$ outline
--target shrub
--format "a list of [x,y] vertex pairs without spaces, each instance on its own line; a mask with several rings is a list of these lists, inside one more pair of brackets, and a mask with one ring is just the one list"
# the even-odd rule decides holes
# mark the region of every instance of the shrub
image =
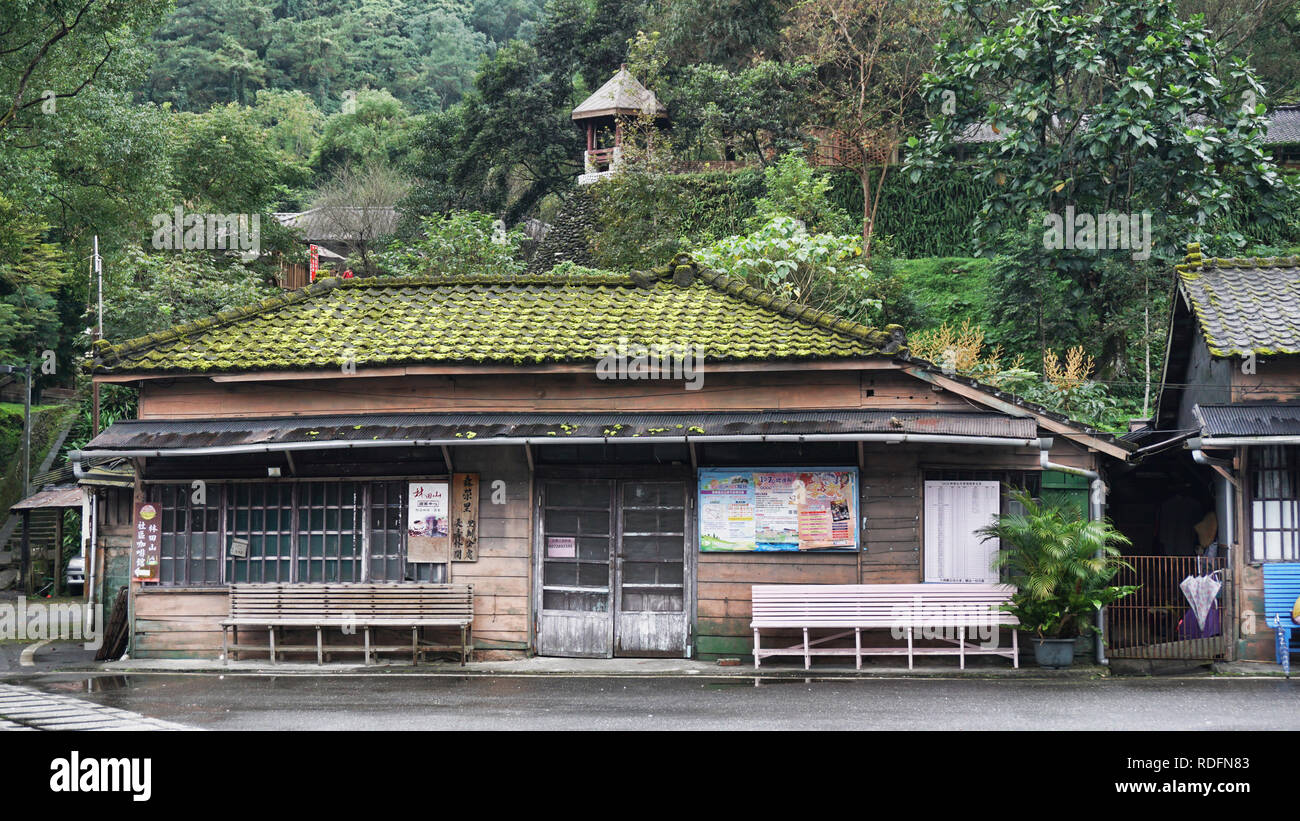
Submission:
[[430,274],[490,276],[509,276],[522,272],[525,266],[520,257],[520,247],[525,237],[519,227],[508,231],[492,215],[471,211],[454,211],[443,217],[426,217],[421,219],[419,236],[412,240],[395,241],[378,256],[378,267],[385,274],[395,276],[410,276]]

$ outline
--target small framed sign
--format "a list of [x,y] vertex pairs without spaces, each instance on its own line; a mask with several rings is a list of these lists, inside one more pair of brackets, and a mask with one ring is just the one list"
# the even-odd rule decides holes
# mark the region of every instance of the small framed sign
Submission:
[[576,558],[576,537],[556,537],[552,536],[547,538],[546,543],[546,554],[547,558]]
[[231,539],[229,547],[228,554],[231,558],[247,558],[249,551],[249,539],[236,537]]

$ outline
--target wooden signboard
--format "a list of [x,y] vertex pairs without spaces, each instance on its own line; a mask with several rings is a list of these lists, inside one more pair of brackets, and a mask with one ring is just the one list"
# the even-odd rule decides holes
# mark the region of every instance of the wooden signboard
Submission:
[[479,475],[475,473],[459,473],[453,475],[452,486],[451,539],[452,561],[477,561],[479,557],[477,524],[478,518]]
[[135,580],[155,582],[159,580],[159,555],[161,528],[161,513],[157,504],[141,501],[135,504],[132,555],[132,576]]
[[448,511],[449,491],[448,483],[444,481],[420,482],[408,482],[408,497],[407,501],[408,519],[407,560],[411,562],[446,562],[450,543]]

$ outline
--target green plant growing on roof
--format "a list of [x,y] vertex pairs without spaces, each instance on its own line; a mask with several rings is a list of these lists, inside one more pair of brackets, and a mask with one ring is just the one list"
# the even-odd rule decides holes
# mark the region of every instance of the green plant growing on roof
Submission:
[[426,217],[421,219],[418,235],[412,240],[395,240],[378,255],[378,266],[383,274],[394,276],[415,276],[435,274],[448,276],[513,277],[523,272],[525,265],[520,256],[520,249],[525,237],[519,226],[508,230],[501,230],[492,215],[473,211],[453,211],[445,216]]
[[810,233],[803,221],[787,216],[773,216],[749,235],[728,237],[693,251],[693,256],[702,266],[720,271],[799,304],[829,312],[857,322],[866,322],[880,303],[867,292],[871,273],[863,257],[863,238],[859,235]]

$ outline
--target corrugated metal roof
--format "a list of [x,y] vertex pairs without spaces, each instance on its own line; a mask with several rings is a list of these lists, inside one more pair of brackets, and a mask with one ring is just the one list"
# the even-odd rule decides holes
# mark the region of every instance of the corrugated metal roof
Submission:
[[1194,409],[1201,424],[1204,437],[1237,436],[1300,435],[1300,405],[1293,404],[1237,405],[1199,405]]
[[545,437],[560,443],[571,437],[607,437],[629,440],[679,439],[684,436],[717,435],[863,433],[915,433],[1028,438],[1037,436],[1036,420],[989,413],[916,413],[885,411],[829,411],[825,412],[645,413],[454,413],[353,415],[240,419],[176,420],[126,420],[115,423],[84,447],[86,451],[122,449],[165,449],[335,441],[358,442],[409,439],[483,441],[494,438]]
[[81,507],[82,503],[81,490],[75,485],[70,486],[62,486],[48,487],[20,501],[12,506],[9,510],[25,510],[47,508],[58,508]]

